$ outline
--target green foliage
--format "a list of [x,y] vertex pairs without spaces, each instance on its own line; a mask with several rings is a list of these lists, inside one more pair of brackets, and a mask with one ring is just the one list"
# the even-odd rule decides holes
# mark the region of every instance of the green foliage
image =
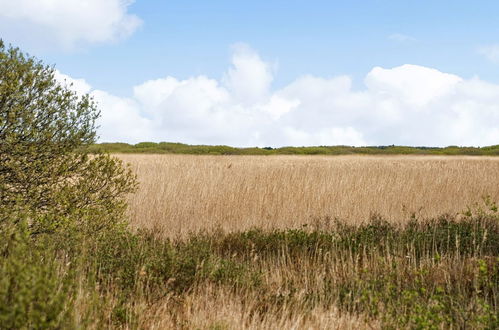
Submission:
[[[496,217],[487,215],[467,217],[459,221],[449,216],[423,221],[413,220],[406,225],[393,225],[376,217],[361,226],[354,226],[332,221],[320,228],[312,224],[302,229],[266,231],[258,230],[226,234],[217,232],[192,235],[188,240],[172,241],[156,238],[153,232],[132,233],[124,228],[104,229],[91,236],[69,230],[32,237],[26,224],[30,217],[27,213],[16,225],[1,230],[0,251],[3,257],[0,261],[0,319],[13,327],[28,327],[34,324],[44,324],[46,328],[64,327],[73,324],[113,324],[117,327],[136,327],[140,318],[133,304],[138,299],[152,305],[170,296],[181,302],[184,296],[204,283],[227,287],[237,292],[255,292],[260,302],[252,313],[264,315],[268,311],[300,305],[304,314],[314,306],[337,307],[348,313],[361,314],[380,321],[386,327],[433,328],[452,327],[495,328],[498,324],[497,313],[499,306],[499,225]],[[76,319],[75,292],[76,287],[87,292],[96,292],[96,299],[87,301],[88,309]],[[283,283],[277,288],[264,280],[263,274],[273,271],[272,264],[282,268]],[[315,276],[311,271],[320,273],[321,285],[305,285]],[[112,313],[103,313],[110,308]]]
[[252,148],[238,148],[226,146],[190,145],[179,143],[159,142],[161,143],[147,142],[144,142],[133,145],[122,143],[109,143],[93,144],[84,149],[92,153],[106,152],[115,153],[140,153],[163,154],[200,154],[223,155],[337,155],[360,154],[386,155],[407,154],[434,155],[484,155],[495,156],[499,155],[499,145],[484,147],[463,147],[451,146],[443,148],[423,147],[391,146],[376,146],[362,147],[340,146],[293,147],[289,147],[273,148],[269,147],[261,148],[256,147]]
[[181,293],[192,288],[194,284],[204,281],[212,281],[216,283],[228,283],[240,286],[251,285],[258,281],[259,275],[253,272],[243,263],[236,263],[217,254],[206,241],[195,238],[191,241],[175,243],[155,238],[152,233],[142,232],[135,234],[124,231],[120,233],[114,232],[100,238],[89,253],[89,263],[93,263],[99,275],[98,280],[103,283],[113,281],[114,285],[119,286],[124,294],[135,293],[139,290],[146,290],[149,296],[158,298],[172,292]]
[[59,259],[51,240],[32,241],[25,225],[25,219],[17,219],[21,221],[16,227],[4,228],[0,232],[0,328],[11,329],[19,329],[23,328],[38,329],[69,327],[72,321],[72,317],[76,285],[75,274],[68,266]]
[[361,254],[365,256],[375,255],[386,249],[403,256],[410,255],[415,257],[416,262],[438,255],[444,255],[451,256],[456,255],[463,256],[494,255],[499,251],[499,222],[494,216],[470,217],[458,222],[450,216],[443,216],[436,219],[424,221],[412,220],[403,227],[389,223],[378,218],[374,218],[368,223],[358,226],[352,226],[333,220],[328,226],[327,230],[313,230],[305,229],[265,231],[256,229],[245,232],[228,234],[223,238],[209,243],[225,255],[235,255],[251,258],[252,254],[256,253],[262,256],[276,256],[285,251],[290,255],[295,256],[306,254],[315,254],[319,251],[332,251],[336,253]]
[[82,156],[70,153],[76,148],[94,141],[95,133],[95,120],[98,115],[94,104],[88,96],[79,97],[72,91],[56,82],[53,69],[20,52],[18,48],[6,48],[0,41],[0,142],[0,180],[3,190],[1,202],[5,204],[20,196],[40,207],[44,206],[46,193],[51,191],[50,187],[56,184],[63,178],[67,178],[68,168],[77,167],[85,161]]
[[136,181],[129,168],[124,167],[120,160],[104,154],[90,155],[83,149],[95,141],[95,121],[99,114],[95,104],[88,95],[79,96],[67,86],[56,81],[54,69],[23,53],[19,49],[5,46],[0,39],[0,328],[51,328],[72,327],[74,302],[78,285],[90,286],[94,276],[85,270],[89,265],[85,258],[88,253],[85,247],[106,234],[124,232],[126,225],[124,215],[126,195],[135,189]]
[[12,208],[16,205],[26,206],[47,217],[36,217],[37,221],[28,223],[35,234],[54,230],[65,224],[67,220],[80,218],[68,216],[74,212],[87,214],[96,210],[109,214],[109,223],[121,217],[124,205],[124,196],[135,188],[135,179],[129,170],[125,169],[119,160],[102,154],[90,156],[81,149],[95,141],[95,121],[99,114],[95,104],[88,95],[79,96],[67,86],[56,81],[53,68],[45,65],[16,48],[6,47],[0,42],[0,208]]
[[[205,237],[222,256],[251,264],[256,256],[270,264],[282,264],[290,273],[294,268],[296,272],[286,283],[285,293],[272,293],[271,289],[260,288],[262,304],[260,313],[279,306],[302,304],[311,308],[318,305],[325,306],[335,305],[346,312],[355,314],[360,313],[381,321],[384,327],[393,328],[487,328],[497,328],[499,303],[499,223],[494,215],[481,215],[458,220],[448,216],[423,221],[413,220],[404,226],[394,225],[375,217],[369,222],[360,226],[352,226],[333,221],[324,229],[277,230],[270,232],[259,230],[229,234],[222,237]],[[304,288],[303,282],[307,282],[310,268],[322,273],[323,286]],[[343,270],[329,272],[328,268],[339,268]]]

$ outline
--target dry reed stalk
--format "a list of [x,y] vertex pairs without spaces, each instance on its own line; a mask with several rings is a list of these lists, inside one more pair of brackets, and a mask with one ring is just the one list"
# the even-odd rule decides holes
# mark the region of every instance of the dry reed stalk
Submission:
[[489,195],[495,201],[499,201],[499,158],[490,157],[444,156],[208,156],[182,155],[149,155],[128,154],[117,156],[130,163],[140,182],[139,192],[130,197],[130,215],[134,226],[160,229],[166,237],[183,236],[188,233],[218,227],[226,231],[244,230],[252,227],[269,228],[285,228],[296,227],[320,217],[329,216],[355,223],[364,222],[374,211],[388,220],[397,222],[409,219],[412,213],[421,218],[438,216],[443,213],[455,214],[480,201],[482,195]]
[[367,323],[360,317],[338,312],[336,308],[325,308],[317,307],[307,311],[299,306],[287,306],[268,311],[262,315],[254,313],[260,303],[259,298],[253,291],[242,294],[235,293],[229,289],[208,284],[198,287],[184,298],[181,304],[166,299],[147,311],[147,314],[140,314],[140,328],[157,329],[272,329],[378,329],[380,325],[374,321]]

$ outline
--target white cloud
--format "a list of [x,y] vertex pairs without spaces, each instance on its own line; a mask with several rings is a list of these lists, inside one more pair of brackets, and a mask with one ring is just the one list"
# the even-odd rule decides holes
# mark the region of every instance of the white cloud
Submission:
[[371,92],[388,95],[399,95],[401,101],[409,105],[424,106],[440,97],[448,94],[462,79],[455,75],[443,73],[437,70],[414,65],[404,65],[391,69],[384,69],[380,67],[375,67],[366,77],[365,82]]
[[141,24],[141,20],[136,16],[127,12],[129,6],[134,0],[4,0],[0,0],[0,32],[5,39],[12,40],[18,40],[22,42],[38,46],[55,46],[69,49],[87,44],[110,42],[125,38],[132,34]]
[[499,63],[499,45],[488,45],[490,46],[485,46],[478,49],[478,52],[484,56],[489,60],[495,63]]
[[289,112],[300,105],[300,101],[296,99],[290,99],[274,94],[270,99],[268,103],[262,106],[262,110],[267,113],[275,120],[279,119],[283,115]]
[[258,54],[246,44],[238,44],[233,47],[232,67],[228,71],[223,80],[226,86],[231,93],[235,101],[241,102],[246,104],[250,104],[259,100],[263,97],[267,96],[273,77],[270,66],[262,60]]
[[57,70],[54,73],[54,78],[60,83],[76,92],[81,95],[86,94],[90,92],[92,88],[91,87],[83,78],[76,79],[64,74]]
[[152,120],[144,116],[141,112],[141,104],[134,99],[128,98],[122,98],[115,96],[103,91],[95,90],[91,94],[98,103],[101,110],[101,116],[98,123],[100,140],[117,142],[126,141],[150,141],[160,138],[157,128]]
[[416,40],[415,38],[404,34],[399,33],[395,33],[390,35],[387,38],[393,41],[399,42],[401,43],[417,41]]
[[284,127],[283,131],[286,142],[287,141],[286,145],[298,146],[305,145],[313,145],[317,146],[328,145],[353,145],[357,146],[366,145],[366,142],[363,137],[362,134],[352,127],[335,127],[327,128],[316,131],[312,131],[300,130],[293,127]]
[[[386,145],[390,144],[435,146],[458,145],[490,145],[499,143],[499,85],[485,82],[476,77],[469,80],[433,69],[414,65],[405,65],[389,69],[375,67],[365,77],[365,88],[353,90],[351,77],[345,76],[329,77],[304,76],[277,90],[271,90],[273,76],[269,65],[253,50],[245,46],[234,50],[231,67],[220,81],[203,76],[181,80],[171,77],[147,81],[135,87],[133,95],[128,98],[120,98],[101,91],[91,91],[102,111],[100,135],[102,141],[114,141],[137,142],[146,140],[209,144],[224,144],[238,146],[329,145]],[[80,90],[88,90],[88,84],[77,79]]]

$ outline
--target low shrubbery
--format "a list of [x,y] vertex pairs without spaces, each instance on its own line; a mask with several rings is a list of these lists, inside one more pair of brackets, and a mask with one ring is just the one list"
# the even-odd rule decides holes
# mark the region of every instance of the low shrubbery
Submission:
[[[90,324],[96,326],[108,324],[130,327],[140,326],[145,316],[137,312],[137,303],[153,306],[165,299],[176,301],[173,307],[180,308],[184,296],[204,285],[209,284],[230,289],[244,301],[252,293],[258,296],[259,301],[250,313],[264,318],[265,313],[295,306],[305,315],[315,307],[336,308],[348,314],[359,314],[390,327],[464,327],[493,328],[498,326],[499,290],[499,220],[495,215],[473,215],[458,221],[450,217],[424,221],[413,220],[406,225],[391,225],[378,218],[358,227],[332,221],[318,229],[315,223],[298,230],[252,231],[225,234],[220,232],[194,234],[186,240],[172,241],[156,238],[152,232],[133,232],[123,229],[107,229],[90,236],[69,230],[32,237],[25,232],[22,219],[17,227],[3,227],[1,240],[0,323],[9,328],[28,327],[52,328]],[[273,272],[283,273],[277,283],[272,283],[269,275]]]
[[105,143],[95,144],[88,147],[87,151],[94,153],[106,152],[115,153],[141,153],[164,154],[193,154],[216,155],[338,155],[359,154],[382,155],[410,154],[419,155],[488,155],[490,156],[499,155],[499,145],[483,147],[463,147],[451,146],[443,148],[433,147],[382,146],[355,147],[347,146],[328,146],[306,147],[256,148],[238,148],[226,146],[194,145],[190,145],[179,143],[159,142],[161,143],[147,142],[143,142],[134,145],[125,143]]

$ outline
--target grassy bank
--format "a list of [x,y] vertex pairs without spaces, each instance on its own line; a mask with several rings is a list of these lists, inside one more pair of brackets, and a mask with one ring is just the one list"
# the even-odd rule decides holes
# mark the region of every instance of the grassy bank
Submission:
[[483,147],[467,147],[449,146],[444,148],[432,147],[384,146],[370,146],[362,147],[340,146],[291,147],[271,148],[272,147],[260,148],[255,147],[247,148],[238,148],[221,145],[214,146],[208,145],[191,145],[179,143],[159,142],[161,143],[147,142],[143,142],[134,145],[125,143],[103,143],[91,145],[88,149],[90,152],[129,153],[180,154],[221,155],[339,155],[358,154],[381,155],[411,154],[430,155],[484,155],[495,156],[499,155],[499,145]]
[[38,237],[24,236],[20,230],[2,230],[0,253],[0,324],[6,328],[108,327],[117,328],[200,328],[223,329],[258,328],[360,328],[370,326],[376,328],[497,328],[499,307],[499,219],[493,204],[486,213],[470,214],[459,220],[449,216],[424,221],[412,220],[402,225],[395,225],[375,217],[359,227],[324,218],[294,230],[265,230],[257,229],[229,233],[217,231],[194,234],[181,240],[167,240],[159,238],[157,233],[142,231],[134,233],[115,229],[88,236],[69,231]]

